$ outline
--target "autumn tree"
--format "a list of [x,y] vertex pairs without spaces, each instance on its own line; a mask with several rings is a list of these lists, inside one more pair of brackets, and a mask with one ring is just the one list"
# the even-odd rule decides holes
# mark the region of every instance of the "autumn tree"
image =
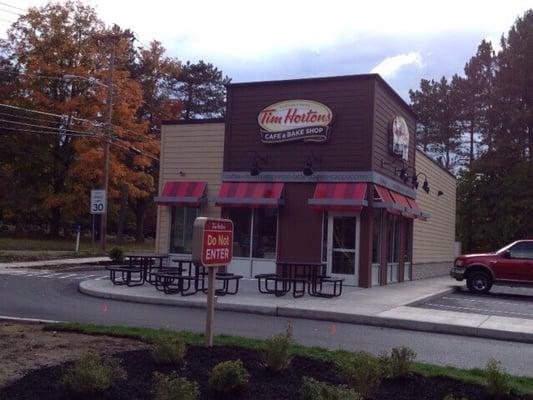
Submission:
[[[104,28],[92,9],[79,3],[68,2],[63,5],[50,4],[42,8],[32,8],[14,23],[7,36],[0,44],[1,51],[6,55],[12,68],[21,72],[19,84],[12,97],[11,103],[26,108],[79,117],[91,114],[79,110],[93,110],[91,118],[98,107],[98,100],[94,94],[87,93],[87,83],[82,87],[73,85],[61,79],[64,74],[79,74],[83,71],[95,72],[102,61],[93,39],[94,33]],[[9,137],[3,136],[5,148],[12,156],[4,160],[11,162],[13,173],[18,179],[12,182],[16,186],[11,188],[11,193],[19,193],[13,204],[20,214],[24,209],[31,210],[38,204],[49,213],[50,232],[54,237],[59,234],[61,218],[70,196],[68,188],[69,169],[75,158],[74,137],[49,134],[33,135],[30,141],[20,128],[22,123],[8,123],[4,121],[2,127],[12,133]],[[31,114],[19,115],[25,122],[32,122],[36,130],[41,126],[59,127],[60,120]],[[32,192],[30,196],[23,196],[20,191],[23,187]],[[31,200],[34,207],[22,207],[25,199]],[[76,124],[75,130],[87,130],[91,127]]]
[[[157,157],[159,153],[160,129],[162,120],[177,119],[181,111],[181,103],[171,97],[172,79],[180,73],[180,62],[165,55],[166,50],[159,42],[153,41],[146,47],[137,48],[136,56],[128,66],[132,79],[140,83],[143,96],[142,104],[138,109],[135,116],[137,121],[146,125],[146,134],[133,140],[150,154]],[[141,166],[135,164],[132,156],[129,160],[131,169],[141,169],[148,179],[143,180],[149,184],[141,195],[129,196],[128,186],[123,185],[121,189],[121,203],[117,236],[121,241],[126,219],[126,208],[128,201],[134,213],[136,228],[135,232],[136,242],[144,241],[144,221],[147,208],[153,205],[152,197],[156,194],[159,166],[157,158],[149,158],[149,162]]]
[[[117,183],[126,182],[133,187],[132,193],[153,191],[153,184],[148,183],[149,190],[142,188],[147,179],[142,171],[129,169],[125,161],[131,148],[129,131],[144,133],[145,125],[136,120],[135,115],[142,102],[141,86],[131,78],[126,67],[132,55],[132,36],[118,27],[106,29],[92,8],[79,3],[67,2],[63,4],[51,3],[41,8],[32,8],[15,23],[8,33],[8,38],[1,43],[2,53],[7,54],[12,67],[21,71],[20,85],[11,103],[26,109],[44,111],[62,118],[45,120],[38,114],[27,112],[16,121],[11,118],[0,127],[11,134],[6,146],[11,156],[5,159],[12,165],[19,180],[13,182],[12,193],[18,194],[11,204],[19,215],[29,208],[17,199],[27,187],[33,207],[40,207],[40,215],[48,215],[50,235],[59,235],[61,222],[66,216],[70,220],[86,214],[89,189],[101,186],[102,162],[102,149],[104,140],[112,140],[110,159],[110,199],[117,197]],[[112,138],[104,137],[107,93],[106,81],[110,54],[110,42],[105,39],[110,33],[121,37],[116,44],[115,70],[112,83],[115,96],[112,113]],[[135,155],[135,164],[142,166],[148,162],[142,155]],[[32,132],[27,128],[29,122],[34,122]],[[75,132],[94,135],[80,137]],[[33,134],[32,140],[28,140],[28,133]]]
[[231,79],[227,76],[223,76],[223,72],[211,64],[200,61],[194,64],[188,61],[182,67],[180,73],[174,78],[173,93],[181,102],[183,106],[182,118],[186,120],[204,118],[215,118],[224,116],[226,95],[226,85],[230,83]]

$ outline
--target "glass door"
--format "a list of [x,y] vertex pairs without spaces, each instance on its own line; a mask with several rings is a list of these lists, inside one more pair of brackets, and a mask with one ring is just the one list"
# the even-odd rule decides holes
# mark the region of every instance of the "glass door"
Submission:
[[331,213],[328,216],[328,258],[327,262],[328,270],[328,274],[337,277],[341,277],[345,279],[345,283],[349,285],[358,285],[359,255],[359,220],[358,215],[350,215]]

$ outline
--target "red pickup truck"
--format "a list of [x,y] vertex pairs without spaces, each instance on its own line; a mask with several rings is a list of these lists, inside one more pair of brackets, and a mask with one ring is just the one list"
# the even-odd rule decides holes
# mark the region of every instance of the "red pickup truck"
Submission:
[[529,285],[533,285],[533,240],[520,240],[512,243],[493,253],[479,254],[472,254],[462,255],[456,258],[454,265],[450,272],[452,277],[459,281],[466,279],[468,289],[474,293],[485,293],[489,292],[493,284],[516,286]]

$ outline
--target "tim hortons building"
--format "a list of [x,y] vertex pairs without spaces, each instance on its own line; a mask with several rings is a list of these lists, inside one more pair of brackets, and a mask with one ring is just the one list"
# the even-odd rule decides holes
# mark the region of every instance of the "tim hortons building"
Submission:
[[325,262],[331,275],[345,277],[345,284],[366,287],[445,274],[454,261],[456,183],[454,177],[414,146],[416,116],[402,99],[378,74],[232,84],[228,86],[225,120],[166,121],[162,127],[160,182],[158,204],[156,251],[173,254],[175,258],[190,258],[193,222],[197,216],[225,217],[234,222],[233,260],[228,270],[246,276],[274,272],[280,262]]

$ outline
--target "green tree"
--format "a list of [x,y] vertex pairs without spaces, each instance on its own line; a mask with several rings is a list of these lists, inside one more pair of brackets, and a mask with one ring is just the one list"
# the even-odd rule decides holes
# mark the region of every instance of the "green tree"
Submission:
[[173,91],[175,96],[182,102],[183,106],[182,118],[186,120],[204,118],[215,118],[224,116],[225,108],[226,86],[232,80],[211,64],[200,61],[195,64],[188,62],[182,66],[180,73],[174,79]]
[[493,87],[495,78],[496,66],[496,58],[490,42],[483,40],[478,47],[476,55],[471,58],[464,68],[465,77],[458,78],[458,87],[461,104],[460,111],[460,118],[463,124],[463,131],[467,134],[468,140],[468,165],[472,165],[476,157],[476,147],[483,138],[484,144],[491,148],[493,140],[493,123],[494,119],[492,115],[493,109]]
[[459,117],[460,107],[458,83],[457,77],[454,77],[450,83],[444,76],[438,81],[430,80],[432,81],[422,80],[420,90],[412,91],[409,92],[414,111],[418,113],[419,117],[419,124],[417,130],[418,137],[421,138],[422,148],[427,151],[442,159],[444,167],[451,171],[456,165],[455,155],[460,146],[460,134]]
[[533,10],[529,9],[522,17],[517,19],[509,31],[507,37],[501,36],[501,50],[498,55],[498,71],[496,75],[497,97],[499,110],[500,128],[497,140],[499,146],[505,146],[512,145],[519,154],[520,158],[528,160],[533,166]]

